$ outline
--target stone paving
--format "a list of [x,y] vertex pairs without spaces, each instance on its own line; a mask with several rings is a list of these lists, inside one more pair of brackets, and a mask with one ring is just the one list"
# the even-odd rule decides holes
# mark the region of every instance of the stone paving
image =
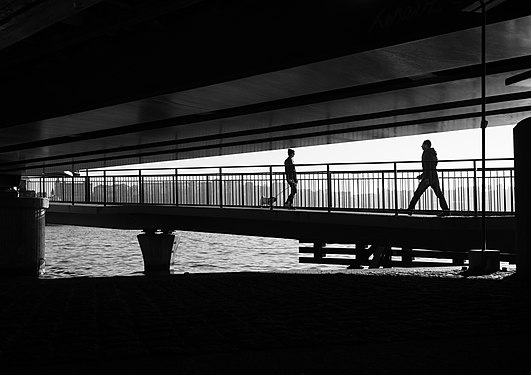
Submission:
[[170,371],[174,373],[199,374],[239,373],[258,374],[369,373],[374,374],[409,373],[419,374],[478,373],[517,371],[526,363],[527,347],[519,343],[530,334],[531,298],[528,282],[516,277],[514,269],[485,276],[464,277],[459,267],[399,268],[336,272],[189,274],[160,277],[133,276],[127,277],[55,279],[0,279],[0,361],[7,374],[22,370],[43,369],[92,373],[101,370],[142,371]]

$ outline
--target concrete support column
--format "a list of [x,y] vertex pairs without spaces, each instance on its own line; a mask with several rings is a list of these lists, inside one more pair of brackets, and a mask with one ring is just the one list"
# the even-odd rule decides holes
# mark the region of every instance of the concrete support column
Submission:
[[171,260],[177,245],[177,237],[169,231],[164,231],[158,232],[155,230],[144,230],[144,233],[142,233],[137,236],[142,252],[144,263],[144,274],[152,274],[169,273]]
[[20,176],[2,175],[0,179],[0,277],[9,276],[37,276],[44,272],[45,256],[45,210],[50,205],[47,198],[20,198],[15,188],[20,181]]
[[531,118],[526,118],[518,123],[513,130],[514,155],[515,199],[516,227],[516,263],[517,275],[529,278],[531,275],[531,258],[530,254],[531,248],[531,160]]

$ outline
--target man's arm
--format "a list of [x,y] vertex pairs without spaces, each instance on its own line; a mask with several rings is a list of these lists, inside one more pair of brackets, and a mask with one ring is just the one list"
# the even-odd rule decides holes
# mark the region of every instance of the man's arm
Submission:
[[424,177],[429,175],[429,170],[428,155],[426,151],[423,151],[421,159],[422,167],[422,173],[418,176],[417,177],[418,180],[422,180]]

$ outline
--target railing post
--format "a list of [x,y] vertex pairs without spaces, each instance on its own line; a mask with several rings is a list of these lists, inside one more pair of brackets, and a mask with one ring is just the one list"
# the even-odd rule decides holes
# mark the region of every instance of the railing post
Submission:
[[394,184],[395,208],[395,214],[397,217],[398,213],[398,181],[397,164],[398,163],[394,162]]
[[175,186],[173,187],[175,192],[175,205],[178,206],[179,206],[179,169],[175,168]]
[[43,175],[40,179],[40,183],[41,197],[45,197],[44,190],[45,183],[44,181],[45,177]]
[[223,206],[223,184],[222,173],[222,169],[220,166],[219,171],[219,200],[220,208],[224,207]]
[[91,201],[91,195],[90,182],[90,178],[87,170],[85,177],[85,182],[84,186],[85,190],[85,202],[90,203]]
[[103,174],[103,203],[105,207],[107,203],[107,198],[106,189],[107,191],[106,182],[106,172],[104,169]]
[[72,171],[72,176],[71,193],[72,204],[73,206],[75,201],[74,197],[75,189],[74,184],[75,180],[73,172]]
[[[210,196],[209,198],[210,193],[209,182],[209,177],[207,173],[206,178],[206,205],[208,206],[210,203]],[[200,198],[200,185],[199,187],[199,200]]]
[[475,159],[473,162],[473,190],[474,210],[474,214],[477,218],[478,214],[478,208],[477,189],[477,164]]
[[511,213],[513,213],[513,215],[515,211],[514,206],[514,192],[513,175],[513,171],[514,170],[510,169],[510,182],[511,200]]
[[[272,166],[269,166],[269,178],[270,182],[269,195],[271,199],[273,196],[273,181]],[[273,203],[271,200],[270,204],[270,208],[272,211],[273,207]]]
[[332,204],[332,185],[330,168],[330,164],[327,164],[327,198],[328,212],[331,212]]
[[61,179],[62,183],[62,200],[64,203],[66,198],[65,191],[65,180],[64,175]]
[[116,194],[115,189],[116,191],[115,184],[116,186],[115,182],[115,178],[116,180],[115,176],[112,176],[112,198],[113,204],[116,203]]
[[142,171],[143,170],[139,169],[139,203],[142,204],[144,203],[144,195]]
[[382,209],[385,210],[385,172],[382,172]]
[[244,190],[245,188],[244,181],[244,177],[242,172],[241,177],[241,204],[244,208],[245,204],[245,194]]

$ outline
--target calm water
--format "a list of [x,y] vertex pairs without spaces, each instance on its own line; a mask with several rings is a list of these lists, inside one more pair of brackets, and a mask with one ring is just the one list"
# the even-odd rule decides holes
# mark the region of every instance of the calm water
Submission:
[[[179,242],[170,270],[173,273],[237,272],[244,271],[277,271],[339,269],[344,269],[345,266],[298,264],[298,241],[294,240],[221,234],[213,234],[194,232],[176,231]],[[125,276],[142,274],[144,267],[141,251],[136,237],[141,231],[108,229],[72,226],[50,225],[46,227],[46,264],[44,278],[91,277]]]

